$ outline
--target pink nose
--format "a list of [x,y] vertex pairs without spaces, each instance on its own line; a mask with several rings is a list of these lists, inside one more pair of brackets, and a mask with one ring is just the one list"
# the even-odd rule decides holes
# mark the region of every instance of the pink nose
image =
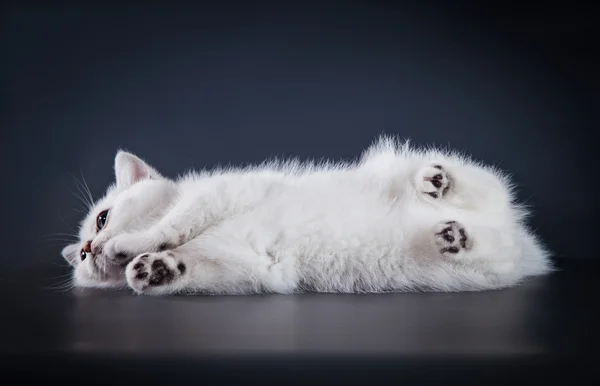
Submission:
[[86,242],[83,247],[83,251],[87,253],[93,252],[91,250],[91,241],[86,241]]
[[102,244],[101,244],[96,243],[91,245],[91,251],[94,255],[102,253]]

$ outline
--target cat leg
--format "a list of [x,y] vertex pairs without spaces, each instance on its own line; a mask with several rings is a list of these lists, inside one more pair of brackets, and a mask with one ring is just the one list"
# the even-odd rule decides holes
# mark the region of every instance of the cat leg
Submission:
[[509,226],[484,224],[450,220],[445,220],[435,224],[431,230],[430,243],[434,253],[448,261],[477,267],[483,272],[502,275],[510,274],[515,269],[515,265],[522,253],[522,249],[519,243],[519,239],[512,232]]
[[425,201],[443,203],[454,207],[472,211],[486,212],[504,215],[510,211],[511,195],[507,180],[491,169],[468,163],[460,164],[443,161],[436,161],[421,166],[414,175],[413,183],[416,190]]
[[107,241],[103,249],[103,253],[108,260],[121,265],[126,264],[131,261],[134,257],[144,253],[164,251],[178,247],[183,240],[179,239],[170,229],[166,228],[160,229],[156,226],[149,229],[118,235]]
[[295,290],[294,268],[276,258],[267,251],[263,251],[238,237],[225,234],[213,233],[209,235],[203,234],[172,250],[157,252],[145,253],[133,259],[126,267],[126,277],[128,285],[138,294],[159,295],[195,293],[220,294],[247,294],[264,292],[291,293]]
[[128,262],[136,256],[148,252],[156,252],[169,249],[174,249],[186,243],[221,221],[234,215],[262,200],[264,189],[241,193],[238,187],[234,183],[232,189],[224,189],[222,185],[226,183],[218,180],[212,182],[208,181],[201,185],[183,186],[179,189],[183,192],[193,192],[189,194],[181,194],[173,207],[160,219],[146,229],[118,235],[108,241],[103,249],[107,258],[121,264]]
[[141,254],[151,252],[157,252],[174,249],[184,244],[221,219],[214,213],[209,213],[203,208],[211,205],[202,205],[192,202],[183,201],[178,203],[163,217],[146,229],[122,234],[109,239],[103,248],[103,252],[108,259],[121,265],[130,261],[135,257]]

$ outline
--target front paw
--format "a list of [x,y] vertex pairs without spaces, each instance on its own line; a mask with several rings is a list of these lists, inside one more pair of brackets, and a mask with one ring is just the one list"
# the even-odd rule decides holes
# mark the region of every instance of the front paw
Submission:
[[455,221],[446,221],[436,224],[434,232],[434,242],[440,254],[444,255],[444,256],[457,258],[467,251],[471,249],[472,245],[472,241],[465,229],[461,224]]
[[423,167],[417,172],[415,182],[416,187],[419,192],[435,199],[440,199],[447,194],[451,187],[451,177],[444,167],[435,163]]
[[106,242],[103,248],[103,252],[108,260],[116,264],[125,265],[131,261],[137,255],[146,251],[138,240],[131,235],[119,235],[121,236],[116,236]]
[[149,253],[143,254],[135,258],[127,265],[126,272],[127,281],[130,287],[137,293],[162,293],[161,288],[173,283],[184,275],[186,268],[185,264],[176,260],[173,256],[171,252],[160,252],[156,253]]

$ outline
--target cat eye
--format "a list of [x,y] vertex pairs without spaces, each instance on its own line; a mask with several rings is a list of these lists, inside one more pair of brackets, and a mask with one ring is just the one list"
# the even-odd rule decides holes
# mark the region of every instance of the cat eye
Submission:
[[100,231],[105,225],[107,220],[108,210],[103,210],[98,216],[96,220],[96,225],[97,231]]
[[87,255],[87,253],[83,250],[82,249],[80,253],[81,261],[84,261],[86,259]]

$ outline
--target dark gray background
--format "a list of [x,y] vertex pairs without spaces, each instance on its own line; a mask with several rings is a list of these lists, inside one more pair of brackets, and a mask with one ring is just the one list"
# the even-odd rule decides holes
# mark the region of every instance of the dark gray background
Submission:
[[353,158],[380,133],[396,133],[417,143],[451,146],[511,172],[520,187],[520,196],[536,211],[532,223],[558,257],[577,259],[596,258],[597,166],[593,133],[598,126],[597,40],[592,39],[597,18],[591,7],[569,2],[569,9],[545,4],[543,8],[520,1],[520,6],[453,2],[369,2],[257,4],[227,4],[128,6],[5,5],[2,18],[2,212],[4,219],[0,238],[5,249],[0,261],[3,267],[63,263],[59,253],[62,244],[47,238],[55,233],[66,232],[80,220],[74,178],[84,175],[96,199],[112,179],[112,160],[118,147],[126,148],[147,159],[166,175],[175,176],[189,168],[260,161],[273,156],[344,159]]

